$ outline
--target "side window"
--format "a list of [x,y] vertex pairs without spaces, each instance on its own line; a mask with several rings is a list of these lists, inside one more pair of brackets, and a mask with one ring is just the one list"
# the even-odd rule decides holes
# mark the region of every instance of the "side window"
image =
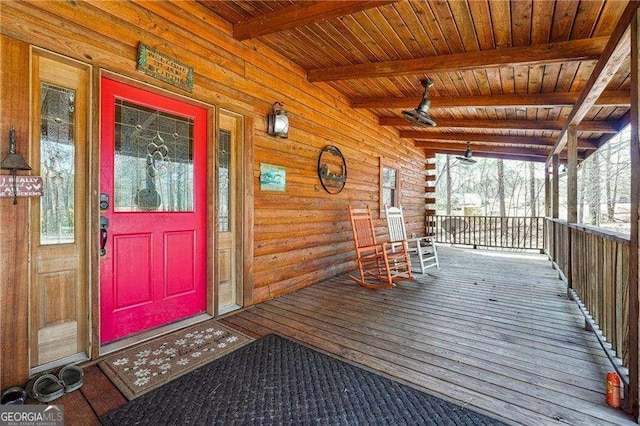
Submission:
[[384,215],[384,209],[385,205],[394,206],[400,206],[400,173],[399,169],[389,164],[385,163],[381,157],[380,162],[380,213],[382,218]]

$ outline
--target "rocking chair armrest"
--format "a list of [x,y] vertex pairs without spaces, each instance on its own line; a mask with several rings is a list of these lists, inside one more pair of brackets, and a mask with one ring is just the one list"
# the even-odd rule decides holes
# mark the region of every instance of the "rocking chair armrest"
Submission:
[[374,244],[365,246],[361,246],[357,247],[357,251],[359,252],[364,251],[374,251],[377,249],[384,249],[384,243],[378,243]]
[[434,241],[434,237],[424,236],[420,237],[417,237],[407,238],[407,240],[406,240],[408,243],[415,242],[419,243],[421,241]]

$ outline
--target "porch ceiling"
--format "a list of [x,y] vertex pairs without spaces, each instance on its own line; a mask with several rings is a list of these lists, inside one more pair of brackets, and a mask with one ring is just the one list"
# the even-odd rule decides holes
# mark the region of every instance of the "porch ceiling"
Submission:
[[[378,117],[381,125],[395,128],[401,137],[411,139],[426,151],[461,155],[470,140],[475,156],[540,161],[545,161],[552,152],[559,153],[563,162],[567,125],[578,125],[579,158],[584,159],[630,122],[630,56],[628,23],[638,3],[623,1],[475,1],[471,0],[449,1],[425,0],[359,1],[249,0],[227,1],[198,0],[209,10],[230,23],[237,40],[258,40],[304,69],[310,82],[326,85],[344,95],[354,108],[366,109]],[[431,79],[435,85],[429,90],[430,114],[438,127],[413,126],[403,118],[402,111],[416,108],[421,100],[423,89],[420,80]]]

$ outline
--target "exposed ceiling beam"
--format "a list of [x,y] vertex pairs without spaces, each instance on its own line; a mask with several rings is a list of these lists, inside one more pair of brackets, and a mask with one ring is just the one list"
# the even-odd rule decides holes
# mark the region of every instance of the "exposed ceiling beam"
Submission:
[[[563,93],[521,94],[514,94],[483,96],[439,97],[430,97],[431,109],[438,108],[450,108],[487,107],[502,108],[525,107],[553,107],[564,106],[571,107],[576,103],[580,95],[576,92],[567,92]],[[350,105],[355,108],[415,108],[421,101],[422,97],[407,97],[403,98],[363,98],[351,99]],[[628,107],[630,103],[630,91],[608,91],[602,93],[595,105],[599,107]]]
[[[503,159],[524,161],[545,162],[548,155],[549,150],[535,149],[537,150],[525,149],[520,149],[516,151],[510,148],[506,148],[485,150],[477,145],[472,145],[473,157],[478,157],[496,159]],[[426,152],[456,156],[463,155],[466,150],[466,144],[453,144],[424,143],[416,146],[422,148]],[[578,160],[584,160],[586,156],[582,153],[578,153]],[[561,163],[566,163],[566,158],[562,157],[560,159]]]
[[[474,157],[479,157],[495,159],[515,160],[519,161],[540,162],[545,162],[547,156],[527,156],[508,154],[500,154],[496,153],[486,154],[481,152],[476,155],[474,152]],[[461,153],[455,152],[439,152],[428,148],[424,148],[424,152],[428,155],[438,154],[453,155],[461,155]],[[474,166],[469,164],[470,168]]]
[[609,38],[604,36],[587,39],[582,39],[527,46],[522,46],[453,54],[414,59],[367,63],[309,70],[307,76],[309,81],[314,82],[353,79],[387,77],[410,74],[421,74],[455,72],[467,70],[492,68],[510,66],[529,66],[576,61],[595,60],[601,55]]
[[630,25],[640,5],[638,1],[630,1],[624,11],[608,41],[602,54],[571,112],[565,125],[550,155],[556,154],[563,150],[567,142],[568,127],[579,124],[604,90],[626,58],[630,54],[631,44],[630,34],[631,30]]
[[[419,127],[423,131],[440,131],[446,129],[494,129],[520,131],[536,130],[539,131],[561,131],[564,125],[564,121],[545,121],[523,120],[492,120],[470,119],[434,119],[438,127]],[[585,132],[612,133],[617,133],[620,129],[617,121],[583,121],[578,127],[578,131]],[[407,120],[403,117],[379,117],[379,124],[383,126],[410,126],[415,127],[415,125]]]
[[294,28],[350,14],[396,2],[400,0],[358,0],[336,1],[323,0],[325,1],[305,1],[262,15],[239,22],[233,25],[233,36],[238,40],[245,40]]
[[[550,149],[538,148],[525,148],[509,147],[493,145],[477,145],[471,144],[473,155],[486,154],[511,154],[525,156],[543,156],[548,155]],[[466,143],[416,142],[416,147],[423,148],[428,148],[438,152],[464,154],[466,150]]]
[[[520,146],[523,145],[546,147],[552,148],[554,146],[555,138],[547,137],[530,137],[465,133],[438,133],[414,131],[399,131],[400,138],[414,139],[417,147],[418,141],[442,141],[479,142],[487,144],[499,144]],[[596,142],[582,139],[578,141],[578,148],[592,150],[597,148]]]

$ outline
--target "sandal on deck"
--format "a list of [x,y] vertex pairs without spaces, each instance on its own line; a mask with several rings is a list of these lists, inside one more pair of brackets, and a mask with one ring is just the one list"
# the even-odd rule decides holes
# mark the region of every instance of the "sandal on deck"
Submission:
[[36,399],[41,402],[48,402],[56,399],[64,395],[65,389],[61,381],[57,377],[52,374],[44,374],[32,379],[27,384],[27,392],[30,397]]
[[69,393],[79,388],[83,385],[83,371],[80,367],[73,365],[68,365],[61,368],[58,373],[58,377],[59,381],[63,384],[65,393]]

